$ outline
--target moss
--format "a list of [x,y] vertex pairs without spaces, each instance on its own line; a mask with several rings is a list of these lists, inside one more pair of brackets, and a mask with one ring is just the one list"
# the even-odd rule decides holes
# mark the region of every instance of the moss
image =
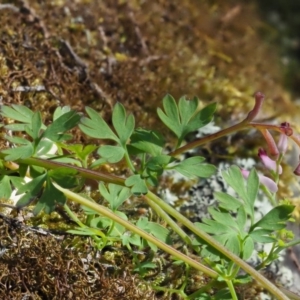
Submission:
[[128,274],[123,267],[121,272],[115,274],[110,272],[105,266],[103,258],[97,257],[97,253],[86,244],[83,252],[77,251],[67,246],[70,241],[70,237],[49,234],[48,232],[36,229],[36,232],[29,231],[19,222],[10,222],[6,223],[0,218],[1,249],[0,262],[1,273],[0,280],[0,297],[3,299],[20,299],[26,296],[30,299],[84,299],[88,296],[89,299],[103,299],[112,300],[120,298],[123,299],[140,299],[143,295],[143,299],[154,299],[154,294],[146,283],[141,281],[135,276]]
[[[13,87],[21,85],[30,86],[45,85],[46,92],[26,93],[9,93],[6,97],[7,102],[31,101],[34,106],[44,111],[53,110],[52,106],[71,104],[73,108],[81,109],[86,105],[91,105],[98,109],[103,109],[103,105],[112,104],[119,100],[136,114],[140,122],[152,126],[157,121],[153,113],[165,93],[169,92],[178,97],[184,94],[200,96],[204,101],[217,101],[224,114],[232,112],[238,114],[252,106],[252,93],[257,90],[263,90],[269,99],[282,94],[280,66],[276,61],[276,52],[265,44],[256,33],[263,25],[256,15],[255,8],[250,5],[242,5],[232,1],[216,1],[212,4],[205,1],[161,1],[154,3],[150,1],[139,2],[133,1],[122,2],[114,0],[108,3],[93,1],[30,2],[17,13],[10,10],[2,10],[1,15],[2,56],[1,73],[2,89],[7,92]],[[16,8],[21,6],[16,1]],[[237,13],[231,13],[238,8]]]

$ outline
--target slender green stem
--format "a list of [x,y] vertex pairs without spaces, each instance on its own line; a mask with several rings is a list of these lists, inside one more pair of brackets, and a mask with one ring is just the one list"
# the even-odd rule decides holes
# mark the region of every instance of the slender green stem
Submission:
[[272,247],[268,255],[256,268],[258,270],[259,270],[263,269],[266,265],[272,261],[272,259],[273,253],[277,244],[277,242],[273,242]]
[[213,278],[215,278],[219,275],[216,272],[196,261],[187,256],[149,234],[137,227],[131,223],[121,218],[115,214],[107,208],[89,200],[67,189],[62,188],[57,183],[53,183],[57,189],[61,191],[67,198],[81,205],[83,205],[94,210],[101,215],[103,215],[125,227],[128,230],[135,233],[150,242],[154,244],[161,249],[170,254],[178,259],[183,261],[194,268],[204,273]]
[[232,271],[231,276],[231,278],[236,278],[236,277],[238,274],[240,270],[240,267],[235,265],[235,267]]
[[80,220],[72,211],[68,206],[66,203],[64,206],[64,208],[68,215],[79,227],[83,228],[87,228],[89,226],[87,226],[80,221]]
[[[66,168],[74,170],[78,171],[77,172],[76,176],[81,176],[87,179],[93,179],[97,181],[102,181],[110,183],[113,183],[118,185],[125,186],[125,179],[109,174],[92,170],[76,166],[58,162],[36,158],[29,158],[25,159],[21,159],[15,162],[18,163],[29,165],[33,165],[42,167],[46,169],[51,169]],[[0,159],[4,159],[6,155],[5,153],[0,152]]]
[[276,199],[275,194],[271,193],[268,188],[265,187],[267,186],[261,185],[261,189],[262,189],[265,195],[266,195],[273,207],[276,207],[277,206],[277,202]]
[[135,168],[130,158],[126,147],[125,148],[125,155],[124,155],[127,165],[133,173],[135,172]]
[[150,192],[145,196],[152,200],[169,214],[172,216],[198,236],[204,240],[210,245],[232,261],[233,261],[238,265],[246,272],[249,274],[271,293],[273,295],[282,300],[288,300],[288,298],[274,285],[269,281],[262,275],[250,266],[240,258],[228,250],[222,245],[206,233],[202,231],[186,218],[154,194]]
[[[277,131],[281,133],[282,129],[277,125],[269,124],[265,124],[250,122],[246,119],[228,128],[219,131],[213,134],[200,138],[188,143],[172,152],[169,153],[170,156],[176,156],[187,151],[195,148],[220,138],[222,137],[233,133],[239,131],[246,129],[247,127],[251,127],[257,129],[268,129]],[[291,137],[300,147],[300,139],[293,135]]]
[[224,286],[224,282],[220,282],[216,280],[213,279],[207,284],[192,294],[187,297],[189,298],[187,299],[192,300],[199,297],[202,294],[209,291],[213,288],[220,287],[220,286]]
[[107,232],[107,236],[110,236],[112,231],[114,230],[115,226],[115,222],[112,222],[112,223]]
[[236,268],[236,265],[234,261],[231,261],[228,266],[227,269],[227,274],[229,274],[230,278],[235,278],[235,277],[239,270],[239,268]]
[[232,280],[226,280],[226,282],[228,286],[229,290],[231,294],[232,300],[238,300],[234,287],[233,282],[232,284]]
[[173,230],[175,232],[181,237],[183,241],[187,244],[191,246],[192,244],[190,238],[178,225],[167,213],[156,204],[152,201],[149,201],[149,199],[145,197],[149,206],[156,212],[158,216],[160,216],[163,220],[167,222],[167,223]]
[[162,292],[172,294],[176,294],[180,296],[182,297],[180,298],[186,299],[186,294],[181,290],[174,289],[170,288],[167,288],[159,286],[152,286],[152,289],[158,291],[164,291]]
[[188,143],[172,152],[169,153],[170,156],[176,156],[187,151],[195,148],[212,141],[232,133],[238,131],[245,129],[248,125],[248,121],[243,120],[245,121],[243,121],[228,128],[221,130],[220,131],[205,137],[197,139],[193,141]]
[[[64,208],[69,217],[81,228],[90,228],[87,226],[79,220],[79,219],[72,211],[68,206],[66,203],[64,206]],[[95,241],[93,242],[99,243],[101,240],[102,237],[102,243],[104,239],[104,234],[103,234],[100,239],[98,236],[94,235],[91,236],[91,238]],[[106,239],[105,242],[101,244],[106,244]]]
[[276,162],[276,169],[274,181],[278,184],[279,182],[280,176],[279,172],[279,168],[284,156],[281,152],[279,156],[279,157]]

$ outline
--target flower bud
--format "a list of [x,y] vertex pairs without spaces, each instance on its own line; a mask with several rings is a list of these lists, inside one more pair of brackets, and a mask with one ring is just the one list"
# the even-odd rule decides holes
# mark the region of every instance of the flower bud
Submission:
[[276,144],[274,139],[273,138],[271,134],[267,129],[264,128],[260,129],[260,130],[264,137],[268,145],[268,149],[271,156],[273,156],[277,157],[279,154],[279,152]]
[[258,114],[262,105],[263,101],[265,97],[261,92],[256,92],[254,96],[255,98],[255,105],[253,109],[249,112],[247,118],[245,119],[249,121],[249,122],[253,120]]

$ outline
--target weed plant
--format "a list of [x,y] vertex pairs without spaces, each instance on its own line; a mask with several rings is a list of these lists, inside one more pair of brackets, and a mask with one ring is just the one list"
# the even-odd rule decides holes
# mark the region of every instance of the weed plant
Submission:
[[[288,123],[275,125],[253,122],[260,110],[265,96],[258,92],[255,96],[255,106],[241,122],[218,132],[184,144],[186,136],[211,122],[216,109],[215,102],[203,107],[197,97],[189,100],[182,96],[177,103],[172,96],[166,95],[163,100],[163,108],[156,109],[160,120],[175,135],[177,142],[174,150],[168,153],[164,136],[158,131],[135,127],[135,117],[131,114],[127,114],[122,104],[118,103],[113,108],[111,126],[93,108],[87,107],[85,116],[67,107],[58,107],[54,113],[52,123],[45,126],[40,112],[34,112],[25,106],[15,105],[1,107],[3,138],[9,146],[0,152],[0,199],[18,198],[15,208],[19,209],[35,202],[33,212],[36,216],[42,211],[49,214],[60,204],[79,227],[69,231],[74,234],[90,236],[95,247],[101,250],[106,246],[120,243],[132,253],[136,267],[141,275],[152,266],[139,264],[133,249],[141,250],[150,248],[155,253],[159,248],[172,256],[175,264],[182,264],[210,277],[211,281],[192,294],[186,294],[186,280],[180,289],[171,291],[186,299],[239,299],[239,287],[256,281],[277,299],[300,299],[297,295],[275,285],[265,278],[260,271],[277,258],[281,251],[300,242],[293,239],[293,234],[286,229],[287,222],[292,220],[291,215],[294,209],[287,199],[278,199],[277,187],[282,169],[280,165],[287,149],[288,137],[300,147],[300,140]],[[271,177],[259,175],[256,170],[246,171],[234,165],[221,173],[225,181],[235,191],[235,195],[219,192],[214,195],[218,202],[218,206],[209,208],[210,217],[194,224],[153,192],[165,170],[174,170],[189,178],[207,178],[216,172],[216,167],[205,162],[203,157],[195,156],[179,160],[180,154],[235,132],[250,129],[260,130],[266,141],[267,150],[260,149],[259,156]],[[123,203],[131,197],[141,197],[164,222],[154,222],[146,217],[131,221],[121,208]],[[254,208],[259,189],[263,189],[274,208],[260,219],[256,220],[254,216]],[[98,191],[107,202],[107,206],[100,205],[95,201],[81,193],[87,179],[98,181]],[[256,243],[271,244],[270,252],[261,254],[259,266],[253,268],[245,262],[254,253]],[[103,165],[120,163],[125,161],[128,171],[126,177],[120,177],[99,171]],[[93,145],[71,144],[72,136],[70,129],[79,128],[84,134],[101,142]],[[181,239],[187,250],[184,254],[172,246],[175,234]],[[71,201],[80,204],[85,215],[80,217],[67,206]],[[270,131],[280,132],[279,142],[275,142]],[[296,167],[295,174],[300,175],[300,167]],[[96,151],[98,159],[94,159]],[[211,291],[217,291],[212,296]]]

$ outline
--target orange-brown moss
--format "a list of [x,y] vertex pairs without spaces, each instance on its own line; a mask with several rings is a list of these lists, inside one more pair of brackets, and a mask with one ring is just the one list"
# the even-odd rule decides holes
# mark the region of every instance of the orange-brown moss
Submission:
[[[1,88],[5,102],[25,102],[44,111],[53,110],[53,106],[68,104],[80,110],[87,104],[99,109],[105,104],[112,104],[119,100],[136,114],[140,123],[152,125],[157,121],[153,113],[167,91],[178,97],[184,94],[200,96],[204,101],[217,101],[224,114],[232,112],[238,114],[249,109],[253,103],[251,96],[255,90],[263,90],[269,99],[286,98],[281,87],[281,75],[276,50],[270,48],[262,41],[257,33],[264,25],[256,16],[255,8],[251,5],[242,5],[236,1],[216,2],[191,0],[187,1],[142,1],[111,1],[48,1],[42,2],[30,1],[22,6],[22,2],[15,1],[16,8],[23,7],[19,13],[9,9],[1,10]],[[10,91],[15,86],[31,86],[40,84],[46,86],[46,92],[19,93]],[[286,102],[277,100],[279,106]]]
[[55,236],[44,232],[45,235],[29,231],[16,221],[3,222],[3,218],[0,218],[1,249],[0,260],[0,295],[1,299],[20,299],[26,295],[28,299],[98,299],[104,299],[108,300],[121,299],[155,299],[154,294],[145,283],[140,281],[137,277],[129,274],[124,267],[117,271],[110,272],[103,262],[106,262],[103,254],[99,257],[94,250],[87,245],[83,251],[76,251],[76,248],[67,247],[69,237]]

